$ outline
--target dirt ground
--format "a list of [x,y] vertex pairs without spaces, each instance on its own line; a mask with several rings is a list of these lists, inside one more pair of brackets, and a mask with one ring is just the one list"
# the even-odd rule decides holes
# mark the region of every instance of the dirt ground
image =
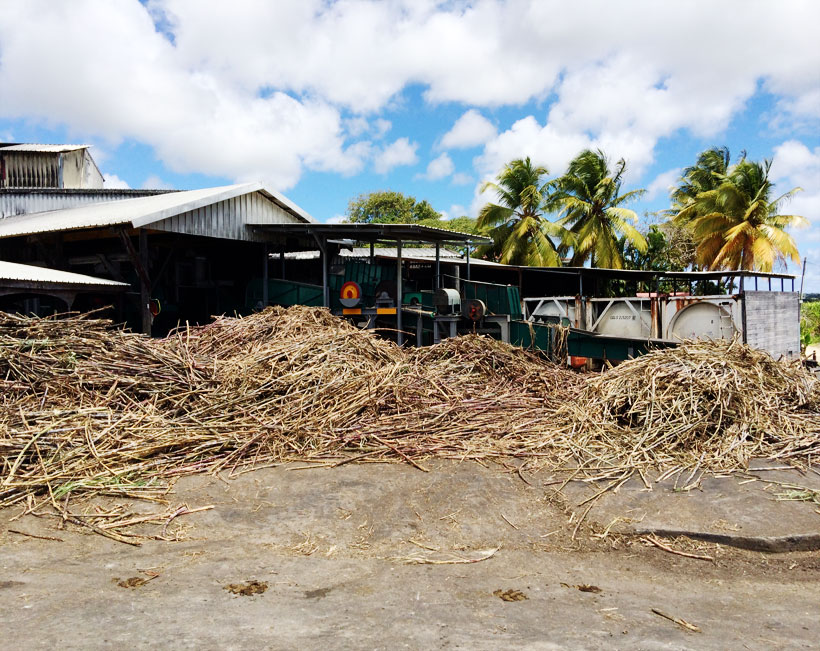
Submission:
[[[178,542],[147,540],[137,548],[68,527],[61,530],[53,518],[15,517],[21,509],[0,510],[0,637],[4,649],[174,648],[221,649],[365,648],[374,649],[558,649],[623,648],[638,649],[815,648],[820,637],[820,552],[760,553],[682,539],[662,541],[673,549],[714,559],[686,558],[647,543],[646,537],[604,533],[607,522],[588,518],[577,529],[581,498],[554,496],[554,478],[544,472],[523,476],[498,466],[485,467],[475,463],[434,462],[426,473],[406,465],[348,464],[335,468],[306,469],[299,464],[260,469],[229,480],[202,476],[181,478],[168,498],[172,505],[215,508],[176,518],[167,529]],[[32,538],[26,533],[60,540]]]

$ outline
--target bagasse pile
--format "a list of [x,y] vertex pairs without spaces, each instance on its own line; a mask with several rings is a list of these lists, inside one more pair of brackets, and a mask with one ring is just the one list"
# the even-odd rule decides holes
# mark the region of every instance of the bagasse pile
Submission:
[[57,501],[88,493],[137,495],[178,474],[218,470],[288,459],[344,458],[342,452],[364,459],[394,459],[416,464],[431,455],[459,458],[525,457],[561,467],[627,469],[655,464],[727,469],[745,464],[751,456],[778,457],[804,463],[820,450],[820,416],[817,381],[797,365],[779,363],[738,343],[689,343],[677,349],[655,352],[598,375],[583,376],[553,365],[528,352],[483,337],[465,336],[424,349],[401,349],[318,308],[272,308],[243,319],[221,317],[210,325],[180,330],[163,341],[129,333],[88,315],[61,319],[35,319],[0,314],[0,507],[26,499]]
[[820,382],[798,362],[775,361],[766,353],[735,341],[689,341],[677,348],[659,350],[627,362],[590,380],[579,400],[600,424],[586,444],[610,456],[613,451],[629,465],[695,465],[715,469],[745,466],[752,457],[782,458],[806,462],[820,450]]

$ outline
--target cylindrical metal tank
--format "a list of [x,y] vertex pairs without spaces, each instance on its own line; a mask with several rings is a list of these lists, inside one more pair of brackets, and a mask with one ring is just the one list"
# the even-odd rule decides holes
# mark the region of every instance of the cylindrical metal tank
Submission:
[[677,340],[701,338],[718,339],[729,339],[735,334],[735,327],[732,317],[731,312],[724,307],[713,302],[701,301],[681,307],[670,320],[667,329],[667,339]]
[[548,321],[561,323],[563,325],[570,325],[574,326],[576,323],[576,307],[574,297],[564,298],[558,297],[554,298],[550,297],[541,299],[525,299],[529,312],[530,320],[539,321]]
[[646,338],[650,336],[651,330],[651,313],[648,302],[634,299],[616,299],[608,301],[593,301],[595,306],[593,332],[603,335],[633,338]]

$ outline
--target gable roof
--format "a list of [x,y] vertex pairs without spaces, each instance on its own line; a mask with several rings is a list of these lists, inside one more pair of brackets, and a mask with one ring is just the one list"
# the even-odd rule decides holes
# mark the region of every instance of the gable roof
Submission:
[[90,204],[71,208],[13,216],[0,220],[0,238],[4,238],[50,232],[56,232],[108,226],[129,225],[135,228],[145,227],[179,215],[204,208],[208,206],[258,192],[291,216],[296,223],[316,223],[315,219],[305,211],[280,194],[265,188],[258,182],[169,193],[123,200]]

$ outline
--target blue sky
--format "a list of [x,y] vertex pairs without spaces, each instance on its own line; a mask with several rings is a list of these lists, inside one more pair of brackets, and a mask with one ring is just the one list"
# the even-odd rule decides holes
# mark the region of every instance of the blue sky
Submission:
[[651,190],[634,208],[639,214],[667,207],[667,188],[700,151],[712,145],[728,145],[735,156],[745,149],[752,158],[774,158],[773,175],[782,191],[798,185],[805,189],[787,209],[810,219],[811,227],[793,233],[808,260],[807,287],[820,292],[820,46],[813,31],[820,22],[820,4],[809,0],[745,0],[666,2],[627,0],[621,2],[525,0],[427,1],[238,0],[229,3],[200,0],[75,0],[71,3],[0,1],[0,140],[32,142],[88,142],[110,185],[193,188],[258,179],[283,192],[322,221],[339,218],[351,197],[377,189],[393,189],[427,200],[449,216],[473,215],[487,199],[478,189],[510,159],[528,155],[559,175],[569,159],[584,147],[601,147],[613,160],[624,156],[629,166],[628,186]]

